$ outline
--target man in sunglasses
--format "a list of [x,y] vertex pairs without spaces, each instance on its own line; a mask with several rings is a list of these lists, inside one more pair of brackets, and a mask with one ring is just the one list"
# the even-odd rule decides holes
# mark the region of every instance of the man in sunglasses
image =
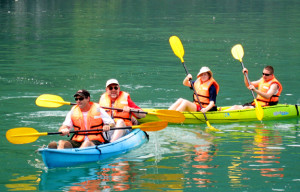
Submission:
[[[249,85],[246,77],[245,74],[246,72],[248,75],[248,71],[245,67],[243,70],[244,77],[244,81],[246,86],[249,90],[253,90],[257,94],[257,98],[256,99],[262,107],[265,106],[269,106],[278,104],[280,94],[281,94],[282,90],[282,86],[280,82],[276,79],[274,74],[274,70],[272,66],[266,66],[263,70],[262,74],[262,78],[258,79],[260,80],[250,82],[251,84]],[[243,109],[248,108],[253,108],[255,105],[254,101],[241,105],[235,105],[227,110]]]
[[[142,109],[135,104],[131,99],[129,93],[120,90],[120,86],[118,81],[115,79],[111,79],[106,82],[106,91],[105,93],[101,95],[99,102],[100,106],[106,108],[107,113],[113,118],[116,124],[116,127],[132,126],[133,124],[137,124],[137,122],[136,118],[144,118],[146,114],[142,113],[138,113],[142,111]],[[104,135],[108,141],[113,142],[121,137],[125,135],[130,131],[128,130],[121,129],[117,130],[112,130],[104,134]],[[108,109],[110,108],[118,108],[119,110]],[[130,111],[134,108],[136,112]]]
[[[48,146],[48,148],[56,148],[60,149],[67,148],[81,148],[90,146],[99,145],[107,142],[103,136],[103,131],[109,131],[111,127],[115,126],[113,119],[97,104],[90,101],[90,93],[84,89],[76,92],[75,96],[76,105],[72,107],[71,111],[68,113],[62,126],[60,127],[59,132],[62,132],[61,136],[69,135],[72,128],[76,131],[89,130],[88,132],[78,132],[72,136],[71,140],[60,140],[58,143],[58,148],[56,142],[51,142]],[[96,131],[89,131],[94,130]],[[98,130],[101,129],[101,131]]]

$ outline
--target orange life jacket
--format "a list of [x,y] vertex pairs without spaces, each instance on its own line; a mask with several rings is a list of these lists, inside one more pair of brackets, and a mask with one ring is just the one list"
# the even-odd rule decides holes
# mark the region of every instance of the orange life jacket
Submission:
[[[85,125],[83,115],[81,110],[78,105],[74,106],[72,109],[72,113],[71,117],[75,131],[80,130],[86,130],[101,129],[103,126],[103,121],[101,117],[100,118],[101,114],[97,109],[97,105],[95,103],[91,102],[90,103],[91,107],[87,115],[87,127],[85,127]],[[103,143],[105,142],[105,141],[102,136],[102,131],[93,131],[89,132],[79,132],[75,134],[72,138],[72,140],[74,140],[78,142],[83,142],[85,138],[86,134],[87,135],[89,140],[97,140]]]
[[260,104],[261,106],[276,105],[278,103],[280,94],[281,94],[282,90],[282,86],[280,82],[275,77],[268,81],[264,81],[264,80],[265,79],[261,78],[258,86],[258,90],[263,91],[261,92],[267,93],[270,88],[272,84],[277,84],[279,88],[277,92],[268,99],[265,98],[259,95],[257,95],[257,100]]
[[[128,100],[129,94],[126,92],[120,91],[118,98],[115,101],[113,106],[112,107],[112,102],[110,97],[109,97],[107,93],[102,94],[99,103],[101,107],[110,107],[119,108],[123,109],[126,106],[128,106]],[[123,119],[126,125],[128,126],[132,126],[131,117],[132,117],[131,113],[123,112],[124,111],[111,110],[109,109],[105,111],[113,118],[116,123],[118,119]]]
[[[213,84],[215,87],[218,95],[219,90],[219,86],[217,82],[211,77],[209,80],[204,83],[198,78],[194,83],[194,87],[197,94],[200,100],[202,107],[206,107],[209,103],[209,89]],[[198,105],[199,105],[196,95],[194,93],[194,103]]]

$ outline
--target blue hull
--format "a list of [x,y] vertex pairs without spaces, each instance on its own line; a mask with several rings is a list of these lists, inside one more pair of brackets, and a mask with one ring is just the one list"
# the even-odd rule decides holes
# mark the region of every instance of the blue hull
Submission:
[[97,161],[106,159],[113,156],[122,154],[127,152],[135,148],[139,147],[143,144],[148,141],[148,139],[145,133],[139,129],[135,129],[127,135],[121,138],[115,142],[101,145],[84,148],[63,149],[59,150],[55,149],[41,148],[37,150],[41,153],[43,160],[45,164],[48,168],[62,167],[66,167],[73,166],[79,164],[91,162],[95,162]]

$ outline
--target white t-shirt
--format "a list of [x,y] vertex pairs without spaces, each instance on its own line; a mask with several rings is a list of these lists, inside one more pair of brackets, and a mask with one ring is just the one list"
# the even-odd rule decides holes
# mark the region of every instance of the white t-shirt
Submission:
[[[113,124],[115,123],[113,119],[109,116],[103,108],[100,108],[98,104],[96,104],[97,106],[97,111],[99,111],[101,115],[100,117],[102,118],[103,122],[103,124]],[[70,128],[74,128],[73,125],[73,121],[72,123],[71,117],[73,110],[70,110],[67,115],[64,122],[63,121],[63,125],[70,127]],[[88,112],[84,112],[82,113],[83,115],[85,126],[86,128],[87,126],[87,116]]]

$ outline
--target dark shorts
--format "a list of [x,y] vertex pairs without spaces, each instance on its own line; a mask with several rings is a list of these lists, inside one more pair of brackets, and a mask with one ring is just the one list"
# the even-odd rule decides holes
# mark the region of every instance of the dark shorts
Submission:
[[[243,107],[247,106],[251,106],[255,107],[255,104],[253,100],[252,102],[246,103],[242,105]],[[276,105],[279,103],[277,102],[270,102],[266,105],[262,105],[262,107],[267,106],[271,106]]]
[[248,106],[253,106],[253,102],[254,104],[253,100],[252,102],[249,102],[242,105],[243,107]]
[[[79,148],[83,142],[78,142],[73,140],[69,140],[69,141],[73,147],[74,148]],[[99,145],[103,144],[103,143],[97,140],[92,140],[91,142],[95,144],[95,145]]]

